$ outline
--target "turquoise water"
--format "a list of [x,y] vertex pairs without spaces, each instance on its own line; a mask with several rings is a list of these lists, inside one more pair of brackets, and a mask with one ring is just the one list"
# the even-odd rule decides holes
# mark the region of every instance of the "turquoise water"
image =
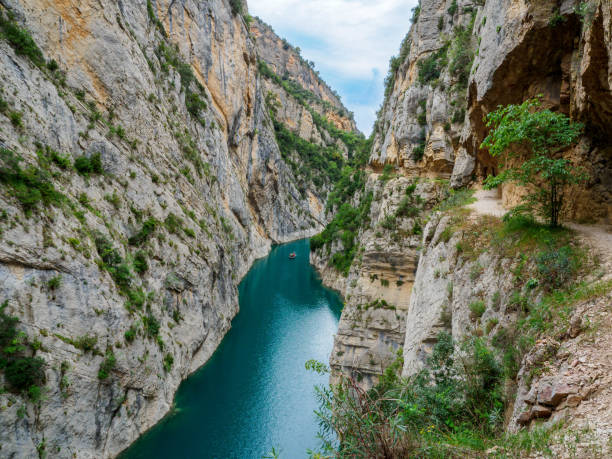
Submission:
[[[328,361],[341,309],[341,297],[323,286],[308,261],[310,241],[303,240],[273,248],[269,256],[256,262],[239,286],[240,311],[232,323],[232,327],[210,360],[179,387],[175,401],[177,410],[149,431],[122,455],[121,459],[150,458],[182,458],[241,459],[260,458],[274,447],[281,452],[282,459],[306,458],[306,449],[318,447],[316,436],[318,425],[313,411],[317,406],[313,388],[317,384],[325,384],[328,378],[305,370],[304,363],[309,359]],[[295,250],[297,258],[290,261],[288,257]]]

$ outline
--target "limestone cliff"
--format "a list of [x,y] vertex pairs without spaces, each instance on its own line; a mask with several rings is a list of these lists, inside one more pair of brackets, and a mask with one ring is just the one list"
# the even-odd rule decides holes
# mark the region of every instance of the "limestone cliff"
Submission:
[[[392,59],[385,98],[374,131],[373,144],[365,179],[348,193],[350,208],[335,206],[336,215],[321,236],[314,239],[312,259],[326,282],[345,294],[346,302],[330,363],[335,376],[342,373],[356,377],[364,387],[371,387],[403,346],[403,376],[411,376],[425,365],[440,332],[447,332],[458,342],[475,335],[498,349],[516,373],[508,390],[513,400],[507,412],[505,426],[510,432],[543,419],[571,419],[572,428],[592,427],[596,443],[605,456],[610,429],[609,393],[599,381],[610,366],[608,356],[596,356],[603,345],[580,336],[597,316],[599,325],[610,317],[602,308],[609,303],[609,283],[596,283],[611,277],[609,238],[612,162],[609,123],[612,74],[612,4],[607,1],[522,1],[422,0],[413,13],[413,25],[401,46],[399,56]],[[551,313],[547,288],[540,279],[548,246],[512,247],[516,232],[500,243],[501,214],[519,202],[521,189],[505,184],[499,195],[484,199],[477,191],[477,203],[465,210],[468,195],[479,189],[483,178],[498,171],[498,162],[479,146],[487,133],[482,118],[499,105],[521,102],[542,93],[543,106],[566,114],[585,125],[584,135],[576,147],[563,154],[587,169],[590,179],[584,187],[572,189],[565,210],[566,223],[578,232],[570,239],[555,242],[581,248],[597,261],[578,276],[588,288],[556,305],[562,316]],[[533,312],[556,322],[545,332],[530,336],[521,320]],[[415,210],[401,210],[415,205],[402,193],[408,183],[416,183],[415,196],[421,196]],[[601,343],[610,341],[609,327],[598,325],[593,332]],[[517,344],[521,333],[534,342]],[[578,225],[576,221],[599,222],[599,226]],[[357,216],[355,226],[347,223],[352,211]],[[554,450],[561,456],[569,454],[562,446]],[[453,193],[448,187],[467,189]],[[585,453],[591,442],[580,446]]]
[[[610,86],[612,79],[612,61],[610,47],[610,2],[597,0],[582,2],[572,0],[531,2],[522,0],[509,0],[502,2],[462,0],[422,0],[413,15],[413,26],[402,44],[400,55],[392,60],[385,100],[375,127],[375,138],[370,163],[376,169],[388,164],[399,166],[406,174],[450,178],[454,187],[467,185],[497,171],[497,161],[479,147],[485,135],[483,116],[499,105],[514,104],[542,93],[545,107],[563,112],[586,124],[584,140],[568,155],[587,166],[591,180],[567,210],[569,218],[610,221],[610,142],[609,138]],[[505,204],[515,204],[518,191],[510,185],[501,190]]]
[[[170,410],[178,384],[208,359],[238,313],[237,285],[255,257],[265,256],[270,245],[319,232],[324,195],[305,180],[298,191],[294,174],[281,157],[267,99],[266,82],[258,70],[258,48],[241,14],[227,0],[195,1],[145,0],[126,2],[0,1],[0,299],[3,324],[13,337],[11,317],[17,317],[17,348],[3,347],[0,379],[0,440],[2,457],[114,457]],[[32,365],[31,381],[14,377],[18,362]],[[41,374],[35,367],[39,357],[44,363]]]

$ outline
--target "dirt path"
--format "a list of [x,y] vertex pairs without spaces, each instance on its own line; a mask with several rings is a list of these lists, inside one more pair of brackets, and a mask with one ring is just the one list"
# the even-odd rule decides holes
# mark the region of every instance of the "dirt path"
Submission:
[[[592,248],[594,252],[599,255],[602,266],[607,274],[607,277],[612,277],[612,226],[607,225],[589,225],[567,222],[565,226],[577,232],[579,237],[582,242]],[[491,215],[499,217],[503,216],[507,211],[503,206],[497,190],[477,190],[474,194],[476,201],[466,207],[481,215]]]
[[470,209],[474,210],[476,214],[483,215],[491,215],[499,217],[503,216],[507,211],[503,207],[497,190],[477,190],[474,194],[475,202],[467,206]]

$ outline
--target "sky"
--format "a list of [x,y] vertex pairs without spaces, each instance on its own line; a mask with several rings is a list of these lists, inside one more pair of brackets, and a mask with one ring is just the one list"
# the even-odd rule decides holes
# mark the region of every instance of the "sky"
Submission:
[[323,79],[341,95],[344,105],[354,113],[358,128],[366,135],[370,134],[376,115],[384,97],[384,79],[387,73],[390,58],[399,53],[400,44],[410,27],[411,9],[417,4],[417,0],[248,0],[249,13],[260,18],[272,27],[278,35],[286,39],[293,45],[301,48],[303,57],[314,62]]

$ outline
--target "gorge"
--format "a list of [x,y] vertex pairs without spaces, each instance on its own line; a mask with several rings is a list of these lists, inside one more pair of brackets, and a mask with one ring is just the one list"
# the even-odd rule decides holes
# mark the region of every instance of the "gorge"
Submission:
[[[350,111],[297,50],[249,12],[241,0],[188,0],[82,1],[0,0],[0,457],[117,457],[173,409],[178,386],[177,410],[124,453],[129,457],[206,455],[260,457],[266,448],[281,446],[289,458],[316,447],[312,397],[293,408],[300,425],[273,426],[279,418],[241,418],[230,406],[249,411],[259,380],[268,381],[262,404],[278,395],[289,401],[326,378],[305,372],[304,361],[313,358],[329,363],[331,384],[352,384],[353,393],[369,394],[362,417],[373,428],[364,445],[352,445],[353,431],[331,410],[328,420],[343,441],[326,452],[330,457],[541,457],[609,457],[611,444],[612,238],[612,3],[608,0],[422,0],[406,15],[413,23],[390,66],[384,99],[370,139],[359,132]],[[552,155],[584,173],[582,179],[564,187],[563,228],[549,227],[523,209],[501,216],[525,201],[525,194],[544,187],[541,177],[530,183],[505,182],[494,192],[482,190],[488,179],[528,160],[527,152],[508,160],[482,145],[494,129],[483,118],[498,108],[535,99],[541,104],[532,111],[555,114],[580,127],[580,135]],[[220,411],[207,430],[219,444],[203,451],[191,445],[203,412]],[[183,392],[195,394],[201,386],[208,392],[195,414],[183,405]],[[238,385],[250,351],[260,366],[244,373],[245,387]],[[334,394],[329,406],[351,411],[351,401]],[[322,286],[307,262],[308,257],[325,285],[341,293],[344,304]],[[273,350],[248,341],[269,336]],[[442,383],[453,388],[456,398],[441,397]],[[262,300],[268,309],[257,315],[252,300]],[[222,428],[238,421],[248,423],[236,430]],[[287,264],[290,250],[299,252],[294,264]],[[376,405],[392,396],[401,403]],[[222,373],[235,371],[225,387]],[[165,429],[175,433],[165,445]],[[285,441],[295,431],[295,444]]]

